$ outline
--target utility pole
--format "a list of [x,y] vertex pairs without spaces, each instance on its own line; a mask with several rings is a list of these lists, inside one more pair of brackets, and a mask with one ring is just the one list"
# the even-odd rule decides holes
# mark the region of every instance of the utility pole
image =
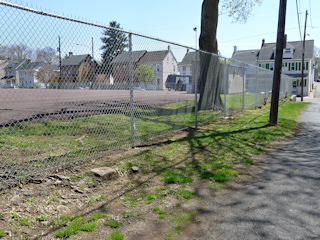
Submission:
[[60,36],[58,36],[59,41],[59,45],[58,49],[59,53],[59,78],[58,89],[60,89],[61,83],[62,66],[61,61],[61,45]]
[[272,94],[270,112],[269,124],[271,125],[275,125],[277,124],[278,116],[279,98],[280,86],[281,76],[282,64],[284,44],[285,21],[286,17],[286,10],[287,0],[280,0],[279,12],[278,23],[277,39],[276,50],[275,64],[274,71],[273,79]]
[[303,43],[302,60],[302,64],[301,81],[301,101],[303,101],[303,93],[304,77],[304,71],[305,65],[304,61],[305,51],[305,43],[306,31],[307,19],[308,11],[306,11],[305,21],[304,36]]
[[[93,36],[92,38],[92,64],[93,62],[92,71],[93,71],[92,74],[92,82],[94,82],[95,70],[94,54],[94,47]],[[90,88],[92,87],[91,85]]]

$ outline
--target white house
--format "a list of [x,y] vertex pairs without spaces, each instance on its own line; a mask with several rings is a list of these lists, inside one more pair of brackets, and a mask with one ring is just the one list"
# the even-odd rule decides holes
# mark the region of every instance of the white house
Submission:
[[[292,86],[294,94],[301,95],[302,61],[303,41],[294,41],[292,42],[287,42],[285,49],[283,51],[283,55],[282,74],[288,75],[293,78]],[[257,50],[253,50],[237,51],[235,50],[233,54],[231,59],[254,65],[273,71],[274,67],[276,47],[276,43],[266,43],[263,39],[262,43],[261,48]],[[304,90],[303,95],[306,96],[312,91],[312,84],[315,78],[315,69],[314,44],[314,40],[306,40],[305,43],[305,52],[304,65],[303,84]]]
[[[176,59],[172,51],[171,50],[170,46],[168,46],[168,50],[160,51],[154,51],[146,52],[141,58],[138,63],[138,65],[147,65],[151,66],[154,72],[154,77],[152,78],[152,82],[148,85],[148,89],[158,90],[162,90],[166,89],[166,81],[169,75],[173,75],[178,74],[178,64]],[[140,86],[144,88],[144,83],[140,83]]]
[[36,74],[39,69],[46,64],[42,62],[27,62],[29,63],[19,66],[16,70],[16,84],[21,88],[34,88],[36,82],[37,82],[36,78]]

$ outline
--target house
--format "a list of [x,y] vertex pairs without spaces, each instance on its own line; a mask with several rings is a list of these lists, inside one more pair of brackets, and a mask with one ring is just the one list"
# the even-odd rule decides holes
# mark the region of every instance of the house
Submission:
[[[148,84],[148,89],[157,90],[162,90],[166,89],[166,81],[169,76],[169,75],[173,75],[178,74],[178,63],[172,51],[170,46],[168,46],[168,50],[158,51],[154,51],[146,52],[140,60],[138,64],[141,65],[147,65],[151,66],[154,72],[154,75],[150,84]],[[145,84],[144,83],[140,83],[140,87],[145,88],[146,88]]]
[[6,60],[2,60],[0,63],[0,87],[8,88],[12,88],[19,85],[17,82],[16,76],[17,68],[18,68],[29,63],[31,61],[26,59],[12,60],[8,59]]
[[129,72],[130,58],[132,62],[133,72],[135,71],[139,64],[139,62],[142,57],[147,51],[143,50],[141,51],[132,51],[131,55],[131,57],[129,52],[123,52],[113,59],[112,63],[111,61],[112,67],[112,72],[113,84],[114,84],[116,88],[128,88],[129,80],[130,73]]
[[[147,88],[151,90],[162,90],[166,89],[166,81],[169,75],[178,74],[178,66],[177,61],[169,45],[168,50],[158,51],[151,51],[149,52],[144,50],[140,51],[133,51],[132,53],[133,72],[141,65],[148,65],[153,69],[154,75],[150,83],[146,86],[144,82],[139,81],[139,79],[134,79],[135,83],[135,86],[138,86],[142,88]],[[129,70],[130,56],[130,52],[123,52],[115,58],[112,62],[113,71],[112,76],[114,80],[114,85],[123,87],[127,88],[128,86],[130,74]]]
[[16,69],[16,85],[20,87],[21,88],[34,88],[36,82],[36,74],[39,69],[46,64],[43,62],[34,62],[28,61],[28,63],[26,64],[22,64],[18,67]]
[[[301,75],[302,65],[304,65],[304,71],[303,82],[302,82],[304,89],[303,95],[306,96],[312,91],[312,84],[315,77],[315,69],[314,44],[314,40],[306,40],[305,43],[305,51],[304,64],[302,64],[303,41],[297,41],[287,42],[283,52],[282,74],[288,75],[293,78],[292,87],[294,94],[301,95],[301,81],[302,77]],[[274,70],[274,66],[276,47],[276,43],[265,43],[265,40],[263,38],[261,48],[257,50],[235,51],[231,59],[255,65],[265,69],[273,71]]]
[[74,56],[72,52],[69,52],[69,56],[61,61],[61,82],[64,83],[68,83],[72,82],[74,83],[93,82],[95,78],[96,73],[95,69],[97,69],[97,65],[96,63],[89,54],[83,55],[75,55]]
[[[195,62],[196,52],[189,52],[189,50],[188,49],[186,54],[182,60],[178,65],[178,71],[180,74],[176,76],[175,81],[175,82],[178,86],[178,83],[182,81],[182,84],[186,86],[187,93],[188,92],[192,92],[193,87],[194,89],[193,83],[194,81],[193,76],[195,76]],[[197,54],[197,62],[198,66],[197,71],[197,76],[199,79],[200,69],[199,65],[200,59],[200,55],[198,51]]]

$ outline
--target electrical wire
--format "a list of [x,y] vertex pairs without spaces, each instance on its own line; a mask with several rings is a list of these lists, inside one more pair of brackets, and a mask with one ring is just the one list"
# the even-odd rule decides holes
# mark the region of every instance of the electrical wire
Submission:
[[297,14],[298,22],[300,37],[301,42],[302,40],[301,29],[300,24],[300,20],[298,6],[298,0],[296,0],[296,6]]

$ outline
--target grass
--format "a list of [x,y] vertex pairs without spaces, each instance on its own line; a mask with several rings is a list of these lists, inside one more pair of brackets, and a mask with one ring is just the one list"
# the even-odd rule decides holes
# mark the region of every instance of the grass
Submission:
[[124,236],[120,233],[118,232],[114,232],[110,234],[107,238],[107,240],[124,240]]
[[[191,201],[199,199],[193,189],[193,183],[200,179],[216,190],[225,188],[224,184],[242,174],[237,165],[250,165],[252,161],[252,155],[258,155],[262,153],[265,146],[274,141],[281,139],[296,128],[296,118],[306,103],[281,102],[279,108],[279,118],[277,126],[268,126],[269,106],[256,110],[249,110],[239,114],[232,119],[220,120],[203,126],[198,130],[190,129],[175,136],[168,140],[161,140],[153,145],[137,149],[128,154],[121,154],[117,160],[117,166],[120,171],[125,170],[135,165],[142,169],[137,173],[137,177],[142,179],[147,176],[156,176],[155,181],[159,181],[156,186],[146,184],[129,192],[125,193],[117,200],[126,207],[121,210],[123,215],[113,219],[113,221],[105,221],[104,224],[113,228],[118,228],[120,218],[136,218],[141,217],[137,209],[143,208],[143,204],[148,204],[149,213],[155,215],[166,222],[170,222],[172,226],[167,235],[167,239],[171,238],[173,234],[181,232],[186,223],[193,217],[195,211],[184,211],[182,206]],[[90,216],[78,217],[55,215],[50,228],[60,228],[55,237],[66,238],[82,231],[94,231],[98,219],[108,217],[105,213],[98,212]],[[88,174],[81,176],[72,176],[71,180],[77,182],[81,180],[87,185],[94,186],[99,183]],[[88,204],[104,200],[108,195],[101,191],[97,191],[85,200]],[[29,223],[29,219],[23,220],[16,212],[11,212],[12,221],[17,224]],[[155,120],[154,116],[145,116],[141,115],[139,119],[151,119]],[[52,194],[49,198],[50,202],[54,202],[59,199]],[[36,221],[43,221],[47,218],[41,215],[36,217]],[[34,205],[34,200],[30,198],[25,201]],[[170,111],[178,106],[171,106],[166,110]],[[90,120],[87,124],[91,125]]]
[[113,228],[118,228],[120,224],[118,221],[108,221],[104,222],[104,225],[109,226]]
[[5,231],[1,230],[0,233],[0,238],[5,237],[7,234]]

